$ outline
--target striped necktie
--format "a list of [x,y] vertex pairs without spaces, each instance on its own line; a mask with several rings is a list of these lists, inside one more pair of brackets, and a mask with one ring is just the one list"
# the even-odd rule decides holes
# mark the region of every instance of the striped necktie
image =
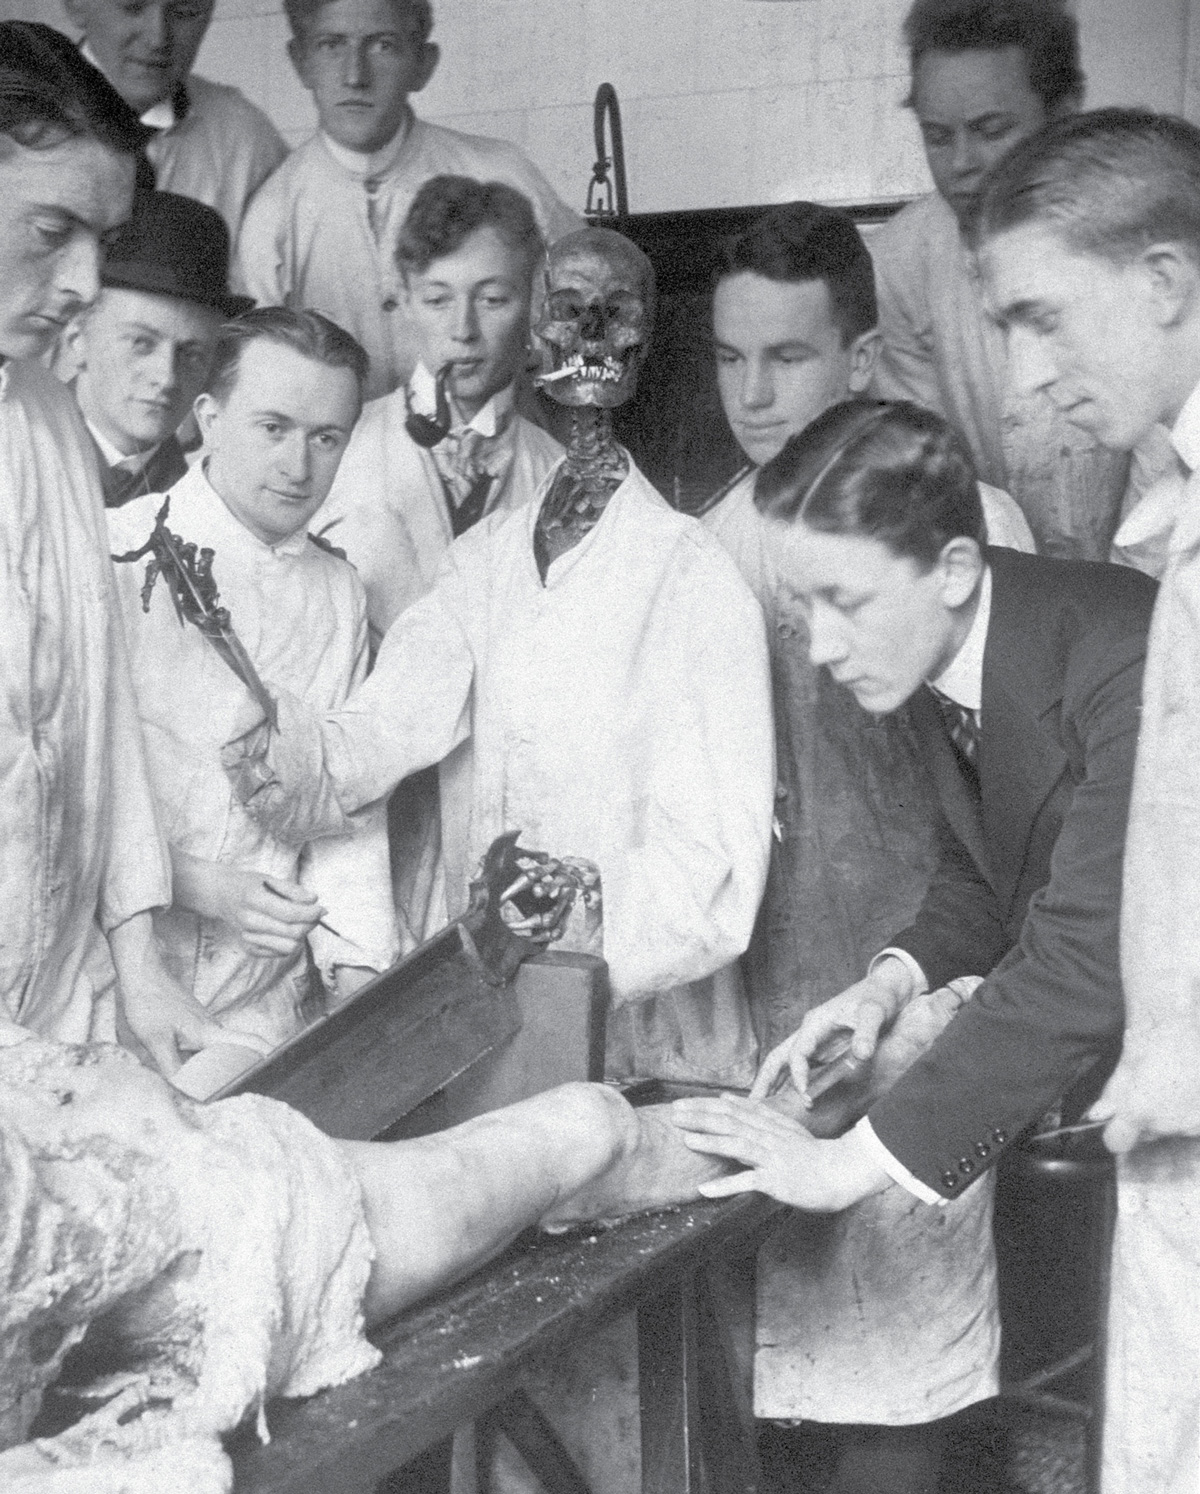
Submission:
[[927,684],[927,688],[937,704],[949,738],[974,784],[978,788],[978,755],[980,728],[977,712],[961,704],[931,684]]

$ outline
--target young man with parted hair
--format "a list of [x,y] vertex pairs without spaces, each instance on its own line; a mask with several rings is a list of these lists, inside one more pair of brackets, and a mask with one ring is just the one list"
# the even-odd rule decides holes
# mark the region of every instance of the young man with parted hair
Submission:
[[987,170],[1019,140],[1081,106],[1084,88],[1076,19],[1063,0],[915,0],[903,27],[912,69],[908,102],[920,129],[935,191],[908,205],[872,237],[883,344],[873,388],[880,397],[912,400],[947,417],[968,443],[980,478],[1011,493],[1030,522],[1040,553],[1106,561],[1126,488],[1128,458],[1107,450],[1070,424],[1044,398],[1016,393],[1008,378],[1003,334],[986,315],[977,267],[964,234]]
[[581,226],[581,220],[560,201],[540,171],[511,143],[432,125],[414,114],[409,99],[427,84],[439,61],[439,49],[431,39],[433,12],[431,0],[288,0],[285,9],[292,35],[287,51],[303,85],[313,94],[319,120],[317,133],[293,153],[257,195],[248,212],[239,245],[240,272],[247,288],[260,303],[314,307],[351,332],[366,348],[371,364],[367,395],[373,399],[391,392],[411,376],[419,355],[395,250],[405,218],[419,186],[433,176],[452,174],[505,182],[529,198],[547,243]]
[[221,1031],[167,974],[154,944],[151,911],[171,901],[169,864],[161,841],[131,688],[90,439],[71,394],[37,362],[70,320],[98,296],[101,244],[129,214],[143,130],[117,94],[61,33],[35,23],[0,24],[0,381],[0,545],[0,665],[7,683],[0,696],[0,997],[2,1016],[46,1036],[77,1042],[101,1033],[115,965],[118,1020],[167,1073],[180,1065],[181,1053],[219,1039]]
[[979,214],[980,257],[991,307],[1007,330],[1017,387],[1046,396],[1091,436],[1116,450],[1128,450],[1157,423],[1170,427],[1178,498],[1164,534],[1165,567],[1151,630],[1125,857],[1121,917],[1121,961],[1127,1024],[1121,1059],[1093,1113],[1108,1120],[1105,1139],[1118,1156],[1118,1211],[1109,1317],[1103,1481],[1104,1494],[1191,1494],[1200,1464],[1200,1298],[1195,1289],[1200,1267],[1200,944],[1200,820],[1195,771],[1200,739],[1200,561],[1200,131],[1182,120],[1141,111],[1105,110],[1057,124],[1021,146],[990,180]]
[[[154,912],[155,939],[173,976],[223,1025],[255,1034],[273,1048],[294,1035],[312,1015],[347,998],[366,979],[390,966],[398,951],[390,885],[386,822],[382,804],[359,813],[347,834],[311,845],[288,843],[263,831],[233,798],[220,758],[247,689],[197,627],[181,623],[164,578],[146,594],[144,564],[117,566],[117,581],[152,782],[173,866],[172,904]],[[142,497],[107,515],[113,554],[137,553],[160,520],[184,543],[212,551],[210,571],[222,605],[268,691],[285,687],[318,709],[337,709],[367,673],[366,597],[353,565],[307,535],[308,522],[324,500],[359,413],[367,359],[353,338],[316,313],[264,307],[224,326],[208,387],[195,402],[204,451],[192,468],[166,493]]]
[[[831,405],[866,393],[880,348],[871,258],[854,222],[843,213],[806,202],[772,208],[726,245],[716,272],[713,299],[714,348],[721,404],[749,467],[701,518],[728,549],[765,609],[772,658],[777,754],[776,832],[764,901],[745,968],[760,1035],[771,1045],[793,1030],[809,1009],[856,976],[889,933],[916,912],[935,864],[936,805],[907,716],[873,716],[808,659],[808,626],[788,587],[780,527],[763,518],[753,502],[757,472]],[[950,1228],[893,1194],[866,1201],[842,1222],[836,1248],[815,1249],[813,1220],[792,1214],[759,1254],[755,1410],[761,1421],[805,1423],[801,1428],[764,1427],[761,1441],[768,1467],[827,1454],[892,1491],[921,1487],[938,1456],[946,1417],[996,1394],[998,1329],[989,1190],[980,1190],[956,1211]],[[1033,540],[1019,510],[1006,494],[980,485],[986,528],[994,542],[1032,551]],[[912,1267],[901,1274],[873,1243],[883,1237]]]
[[[1026,556],[986,544],[972,471],[961,442],[939,416],[909,404],[852,402],[831,408],[762,470],[755,505],[783,531],[784,575],[805,609],[811,661],[877,716],[908,704],[940,806],[937,870],[914,918],[875,952],[862,978],[812,1011],[763,1064],[750,1097],[678,1101],[674,1111],[695,1149],[741,1162],[745,1171],[704,1188],[711,1195],[762,1190],[802,1210],[836,1213],[829,1237],[845,1239],[850,1206],[894,1196],[897,1218],[942,1217],[946,1230],[1008,1149],[1055,1108],[1073,1122],[1099,1090],[1116,1057],[1123,1015],[1117,944],[1121,872],[1153,582],[1123,567]],[[881,1074],[861,1099],[867,1113],[844,1135],[825,1141],[761,1104],[788,1075],[805,1092],[811,1063],[834,1041],[848,1041],[858,1060],[872,1058],[881,1032],[894,1042],[910,1023],[931,1016],[900,1074]],[[872,1238],[871,1266],[878,1275],[912,1269],[904,1231],[879,1229]]]
[[286,156],[286,146],[266,115],[232,86],[215,83],[191,71],[212,17],[215,0],[140,0],[135,6],[116,0],[63,0],[69,16],[82,33],[82,54],[99,68],[148,130],[146,149],[158,188],[195,199],[218,210],[235,239],[249,198]]

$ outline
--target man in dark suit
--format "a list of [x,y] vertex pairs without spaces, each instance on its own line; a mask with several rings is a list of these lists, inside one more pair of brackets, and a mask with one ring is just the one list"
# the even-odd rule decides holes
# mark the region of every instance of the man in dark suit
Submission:
[[205,384],[221,323],[253,305],[248,298],[232,295],[228,288],[230,248],[228,231],[218,212],[192,199],[163,192],[147,192],[137,199],[133,214],[111,242],[101,272],[102,292],[95,304],[77,318],[66,334],[67,350],[77,371],[72,386],[92,439],[107,508],[116,508],[141,495],[166,491],[186,473],[187,464],[176,433]]
[[[911,699],[944,811],[939,868],[914,923],[875,958],[866,977],[815,1011],[766,1061],[750,1101],[681,1102],[676,1113],[696,1148],[741,1160],[749,1170],[705,1187],[711,1195],[756,1188],[804,1208],[839,1209],[897,1182],[933,1204],[957,1196],[1086,1074],[1098,1082],[1116,1052],[1123,1016],[1117,950],[1121,863],[1138,721],[1142,666],[1155,585],[1139,574],[1111,566],[1040,559],[983,547],[978,503],[954,472],[956,442],[935,418],[910,406],[837,406],[763,470],[755,500],[764,512],[788,522],[785,565],[810,617],[812,655],[869,710],[886,712]],[[848,1134],[825,1142],[756,1103],[787,1068],[803,1091],[809,1063],[835,1035],[851,1033],[854,1055],[870,1058],[880,1032],[903,1023],[929,993],[964,974],[986,977],[931,1044]]]

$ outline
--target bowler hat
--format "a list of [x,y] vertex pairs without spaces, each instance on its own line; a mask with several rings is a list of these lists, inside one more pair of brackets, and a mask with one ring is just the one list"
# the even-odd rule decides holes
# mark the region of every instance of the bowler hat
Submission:
[[109,242],[100,276],[103,286],[176,297],[216,309],[227,317],[236,317],[255,305],[251,298],[232,294],[228,289],[230,238],[225,222],[215,210],[195,200],[169,192],[154,191],[137,194],[132,215]]

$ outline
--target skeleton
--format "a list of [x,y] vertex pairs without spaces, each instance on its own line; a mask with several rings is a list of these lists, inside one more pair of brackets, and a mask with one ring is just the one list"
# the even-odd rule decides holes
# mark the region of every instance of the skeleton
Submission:
[[545,301],[533,329],[549,368],[536,380],[553,400],[572,409],[572,419],[566,457],[552,480],[535,528],[535,554],[543,581],[551,562],[581,540],[599,519],[610,497],[629,473],[629,457],[613,438],[610,410],[633,397],[653,314],[654,276],[650,263],[636,246],[613,230],[589,228],[561,239],[549,250],[544,277]]

